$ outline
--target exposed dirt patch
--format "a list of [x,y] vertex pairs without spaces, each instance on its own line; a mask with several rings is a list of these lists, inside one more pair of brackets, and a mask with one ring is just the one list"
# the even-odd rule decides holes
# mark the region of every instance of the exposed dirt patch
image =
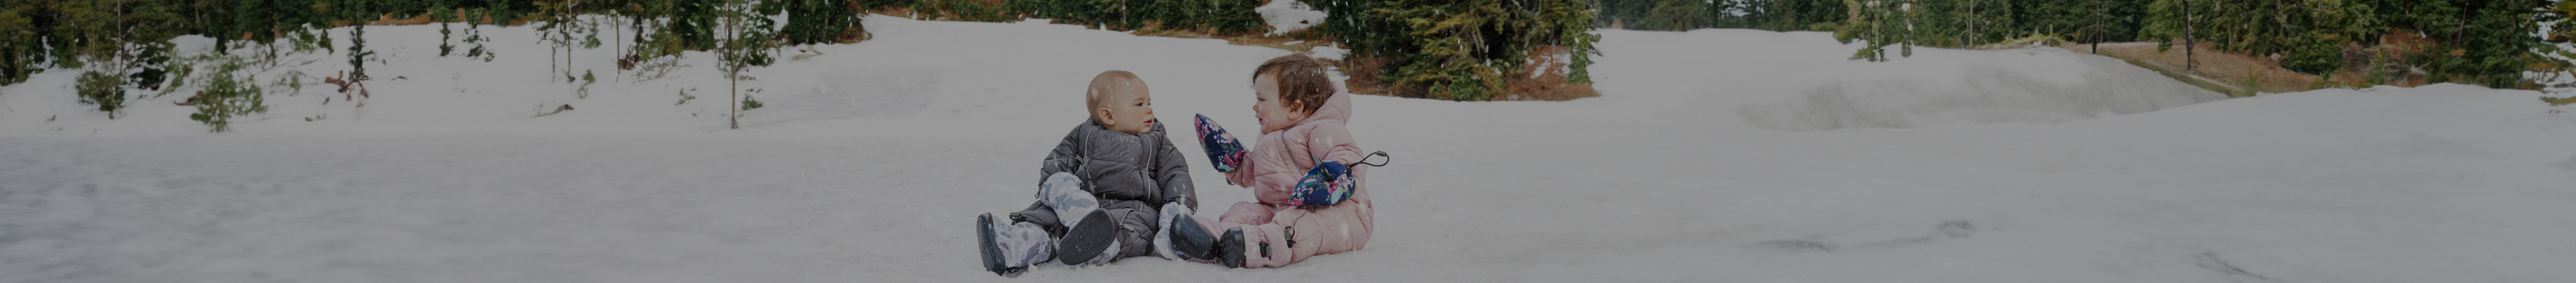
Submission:
[[[1387,83],[1380,80],[1374,76],[1352,75],[1345,82],[1348,92],[1356,94],[1366,94],[1388,96],[1395,96]],[[1387,64],[1392,61],[1391,59],[1372,57],[1360,57],[1347,61],[1324,60],[1340,68],[1344,74],[1372,74],[1376,73]]]
[[1549,101],[1566,101],[1581,98],[1601,96],[1590,84],[1579,84],[1567,82],[1567,77],[1570,67],[1570,48],[1558,46],[1544,46],[1530,51],[1528,58],[1532,60],[1505,81],[1510,93],[1496,97],[1498,101],[1536,100]]
[[[2070,50],[2124,59],[2137,65],[2162,72],[2177,79],[2237,97],[2250,96],[2254,92],[2280,93],[2302,91],[2331,87],[2367,86],[2366,72],[2370,66],[2370,53],[2381,51],[2359,49],[2350,56],[2343,68],[2333,73],[2330,79],[2314,75],[2301,74],[2282,68],[2276,58],[2215,50],[2204,42],[2187,53],[2184,45],[2177,43],[2169,50],[2159,51],[2154,42],[2100,43],[2097,51],[2094,44],[2065,44],[2060,47]],[[2403,77],[2390,77],[2380,84],[2410,87],[2426,84],[2430,80],[2419,72],[2404,72]]]

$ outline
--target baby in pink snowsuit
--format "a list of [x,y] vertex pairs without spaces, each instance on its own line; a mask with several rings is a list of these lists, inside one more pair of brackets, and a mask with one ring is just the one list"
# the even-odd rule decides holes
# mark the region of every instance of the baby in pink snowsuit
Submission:
[[[1241,161],[1241,167],[1225,173],[1229,182],[1254,190],[1257,202],[1237,202],[1215,221],[1192,216],[1213,234],[1239,227],[1242,236],[1239,240],[1219,241],[1219,245],[1241,244],[1240,249],[1220,247],[1237,254],[1226,256],[1225,265],[1247,268],[1275,267],[1306,260],[1309,256],[1364,249],[1373,227],[1372,204],[1364,182],[1367,166],[1357,166],[1365,157],[1344,127],[1351,110],[1350,94],[1338,90],[1319,64],[1304,55],[1288,55],[1269,60],[1255,70],[1253,81],[1257,99],[1254,107],[1262,132]],[[1352,185],[1349,198],[1330,205],[1296,206],[1290,195],[1310,170],[1326,162],[1334,162],[1348,167]]]

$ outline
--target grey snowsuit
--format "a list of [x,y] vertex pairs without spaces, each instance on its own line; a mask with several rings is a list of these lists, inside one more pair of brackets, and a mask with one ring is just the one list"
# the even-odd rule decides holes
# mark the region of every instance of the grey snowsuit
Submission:
[[[1109,130],[1087,120],[1072,130],[1043,161],[1038,175],[1043,183],[1047,176],[1060,172],[1072,173],[1086,183],[1083,189],[1091,193],[1118,223],[1120,250],[1117,257],[1154,255],[1151,239],[1159,228],[1158,215],[1161,204],[1176,202],[1195,210],[1197,202],[1186,159],[1166,137],[1162,123],[1155,123],[1146,134],[1130,134]],[[1053,237],[1062,237],[1070,227],[1061,226],[1061,217],[1041,202],[1033,204],[1023,211],[1011,213],[1010,218],[1016,221],[1039,224]]]

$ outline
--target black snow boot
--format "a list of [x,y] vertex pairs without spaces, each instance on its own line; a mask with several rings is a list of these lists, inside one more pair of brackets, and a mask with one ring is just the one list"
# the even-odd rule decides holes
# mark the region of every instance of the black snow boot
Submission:
[[997,244],[994,229],[994,217],[990,212],[978,216],[977,225],[980,252],[983,265],[989,271],[1004,276],[1014,276],[1025,270],[1025,267],[1007,267],[1004,262],[1002,252]]
[[1118,223],[1109,216],[1105,210],[1095,209],[1084,216],[1080,222],[1063,236],[1057,246],[1057,259],[1060,263],[1068,265],[1079,265],[1097,257],[1108,250],[1109,245],[1115,241],[1119,233]]
[[1205,260],[1218,258],[1218,251],[1216,247],[1218,240],[1215,235],[1208,234],[1204,228],[1195,221],[1190,219],[1175,219],[1168,228],[1171,244],[1176,254],[1187,259]]
[[1245,236],[1241,228],[1229,228],[1221,237],[1217,242],[1218,247],[1217,251],[1223,259],[1221,263],[1228,268],[1241,268],[1246,264],[1245,245]]

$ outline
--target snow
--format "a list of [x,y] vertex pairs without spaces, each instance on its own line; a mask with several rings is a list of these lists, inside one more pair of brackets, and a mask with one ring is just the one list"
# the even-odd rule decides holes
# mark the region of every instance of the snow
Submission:
[[1328,17],[1326,13],[1306,5],[1299,0],[1266,0],[1266,4],[1255,8],[1255,12],[1260,14],[1265,24],[1272,28],[1270,35],[1279,35],[1305,29],[1323,22]]
[[[1963,52],[1956,50],[1921,50],[1926,60],[1899,60],[1871,67],[1910,73],[1956,74],[1949,77],[1903,77],[1857,81],[1838,79],[1828,84],[1798,91],[1795,97],[1743,104],[1738,112],[1747,120],[1765,128],[1800,130],[1856,128],[1899,128],[1956,124],[2022,122],[2062,122],[2145,112],[2222,99],[2226,96],[2183,83],[2116,59],[2051,48],[2011,52]],[[2013,57],[2052,57],[2045,61],[2021,60]],[[2081,78],[2050,78],[2046,77],[2078,74]],[[2068,62],[2078,63],[2082,66],[2048,66]]]
[[[67,85],[77,71],[51,70],[0,94],[0,178],[0,282],[881,282],[1034,281],[1113,282],[1577,281],[1588,282],[2554,282],[2576,277],[2576,217],[2576,116],[2532,100],[2538,93],[2451,85],[2300,92],[2221,100],[2106,59],[2051,49],[1980,51],[1918,49],[1914,57],[1879,63],[1840,60],[1858,47],[1834,44],[1826,34],[1731,30],[1652,32],[1605,30],[1594,75],[1604,96],[1565,102],[1458,102],[1358,96],[1351,129],[1365,150],[1389,151],[1397,159],[1370,179],[1379,220],[1370,247],[1276,269],[1238,270],[1144,257],[1086,269],[1045,263],[1016,280],[992,276],[975,263],[972,216],[1018,210],[1032,200],[1035,161],[1082,118],[1080,87],[1099,70],[1130,70],[1147,80],[1162,118],[1204,114],[1227,126],[1253,126],[1245,76],[1260,61],[1292,51],[1031,23],[929,22],[871,16],[872,42],[814,47],[821,54],[751,71],[765,108],[745,112],[744,129],[724,129],[723,83],[704,54],[692,54],[672,77],[651,81],[615,75],[608,49],[578,50],[575,69],[600,72],[586,99],[549,77],[531,29],[486,27],[501,55],[495,62],[435,57],[434,26],[371,26],[369,39],[383,56],[363,108],[320,86],[270,97],[271,112],[237,125],[238,133],[204,134],[175,96],[135,100],[128,116],[113,120],[73,102]],[[1206,214],[1251,197],[1202,164],[1193,171]],[[346,68],[344,57],[309,53],[259,75],[264,81],[290,69],[318,75]],[[1801,118],[1884,114],[1835,126]],[[538,108],[569,103],[578,109],[535,119]],[[1815,102],[1836,87],[1842,107]],[[686,88],[698,98],[673,106]]]
[[1332,46],[1314,46],[1309,51],[1309,56],[1320,59],[1341,60],[1350,52],[1347,50]]

